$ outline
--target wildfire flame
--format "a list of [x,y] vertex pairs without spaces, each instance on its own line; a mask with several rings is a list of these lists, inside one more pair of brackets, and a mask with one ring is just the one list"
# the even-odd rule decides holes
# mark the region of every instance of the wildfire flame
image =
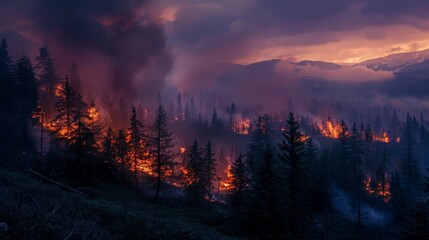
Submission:
[[242,120],[236,125],[235,133],[241,134],[243,135],[247,135],[249,134],[250,124],[251,126],[250,122],[251,122],[249,118],[246,118]]
[[218,188],[222,191],[226,191],[233,190],[234,188],[232,181],[233,182],[232,166],[229,162],[224,172],[226,175],[226,179],[220,182],[220,188]]
[[384,134],[378,135],[374,135],[373,140],[376,141],[387,143],[391,142],[390,141],[390,140],[386,132],[382,133]]
[[320,130],[322,135],[328,138],[332,138],[336,139],[339,138],[341,132],[341,128],[340,124],[336,124],[330,120],[327,120],[325,123],[320,126]]
[[365,186],[365,190],[369,193],[368,194],[382,198],[384,202],[389,202],[391,198],[390,185],[388,178],[384,178],[384,190],[382,182],[373,182],[377,180],[370,178],[372,177],[368,177],[364,182]]

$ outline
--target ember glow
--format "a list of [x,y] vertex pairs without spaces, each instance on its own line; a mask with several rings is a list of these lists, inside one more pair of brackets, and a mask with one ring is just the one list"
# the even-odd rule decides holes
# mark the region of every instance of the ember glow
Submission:
[[368,177],[365,181],[364,179],[365,188],[366,192],[370,195],[372,195],[381,198],[385,203],[389,202],[391,198],[390,185],[389,178],[385,177],[383,181],[378,181],[370,177]]
[[330,120],[328,120],[324,122],[323,121],[320,127],[320,131],[322,135],[328,138],[335,138],[335,139],[340,137],[340,134],[342,130],[341,125]]

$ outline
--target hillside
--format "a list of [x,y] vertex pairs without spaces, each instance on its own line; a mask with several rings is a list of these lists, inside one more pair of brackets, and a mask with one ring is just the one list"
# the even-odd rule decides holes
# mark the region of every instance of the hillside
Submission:
[[189,210],[185,207],[175,206],[168,207],[154,204],[146,200],[131,190],[110,184],[100,183],[90,189],[86,190],[87,194],[82,195],[62,190],[55,185],[44,183],[27,174],[1,169],[0,174],[0,232],[1,239],[234,239],[221,233],[222,225],[227,223],[225,214],[221,213],[222,206],[215,206],[211,209],[206,208]]

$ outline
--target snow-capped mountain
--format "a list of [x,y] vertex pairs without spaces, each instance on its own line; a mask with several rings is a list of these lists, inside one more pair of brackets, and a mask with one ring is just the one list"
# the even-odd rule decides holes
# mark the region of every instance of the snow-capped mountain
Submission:
[[377,71],[389,71],[398,72],[407,67],[424,61],[429,59],[429,49],[424,50],[412,52],[400,53],[393,54],[383,57],[367,60],[353,66],[364,66],[370,69]]
[[309,66],[314,67],[325,70],[336,70],[341,68],[342,66],[338,64],[329,62],[317,61],[304,60],[296,63],[292,63],[298,66]]

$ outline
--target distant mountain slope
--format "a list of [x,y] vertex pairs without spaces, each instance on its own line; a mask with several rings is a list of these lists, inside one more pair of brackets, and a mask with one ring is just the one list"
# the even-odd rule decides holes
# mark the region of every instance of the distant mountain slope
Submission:
[[420,51],[401,53],[392,54],[387,56],[373,59],[367,60],[353,66],[364,66],[372,70],[379,71],[391,71],[396,72],[400,71],[404,68],[424,61],[429,59],[429,49]]
[[343,66],[335,63],[319,61],[315,61],[303,60],[305,61],[301,61],[293,64],[300,66],[310,66],[325,70],[336,70],[341,68]]

